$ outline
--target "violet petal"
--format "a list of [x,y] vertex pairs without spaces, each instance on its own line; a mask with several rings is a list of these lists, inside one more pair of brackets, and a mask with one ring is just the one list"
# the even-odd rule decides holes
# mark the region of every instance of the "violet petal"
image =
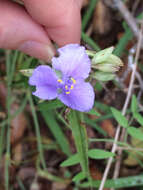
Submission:
[[46,86],[36,86],[36,90],[37,91],[33,92],[33,96],[34,95],[40,98],[40,99],[47,100],[51,100],[56,98],[58,93],[57,92],[57,88],[56,88],[52,86],[47,85],[49,86],[44,85]]
[[48,99],[48,100],[53,99],[57,97],[57,85],[58,87],[57,77],[55,73],[50,67],[45,65],[40,65],[42,66],[38,66],[34,71],[32,75],[29,79],[29,84],[35,86],[36,86],[36,91],[32,93],[34,94],[34,95],[39,97],[40,98],[45,100]]
[[77,83],[74,87],[70,92],[69,94],[63,93],[59,94],[58,97],[64,104],[73,109],[83,112],[89,111],[93,106],[94,102],[94,91],[91,85],[89,84],[91,83],[81,82],[77,82]]
[[57,57],[52,58],[52,65],[54,69],[59,70],[63,73],[64,76],[73,76],[75,79],[80,78],[84,79],[88,77],[90,70],[90,60],[86,52],[84,47],[77,44],[70,44],[58,49],[60,56],[56,58]]

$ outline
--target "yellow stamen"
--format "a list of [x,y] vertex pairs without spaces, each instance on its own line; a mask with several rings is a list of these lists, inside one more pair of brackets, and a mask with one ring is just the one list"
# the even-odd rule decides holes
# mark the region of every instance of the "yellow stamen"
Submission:
[[56,80],[60,83],[64,82],[60,79]]
[[65,87],[66,91],[68,88],[68,86],[66,84]]
[[74,87],[72,84],[70,89],[72,90]]
[[66,94],[70,94],[70,91],[67,91]]
[[76,80],[75,79],[71,77],[72,82],[75,84],[76,84]]

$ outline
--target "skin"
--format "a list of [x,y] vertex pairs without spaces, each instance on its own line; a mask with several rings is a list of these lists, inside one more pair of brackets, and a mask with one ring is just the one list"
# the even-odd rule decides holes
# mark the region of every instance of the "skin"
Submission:
[[59,47],[69,43],[80,43],[80,32],[81,24],[80,15],[80,11],[82,3],[82,0],[41,0],[43,1],[35,0],[23,0],[24,6],[9,0],[0,0],[0,48],[7,49],[17,49],[37,58],[44,59],[42,60],[48,61],[54,56],[56,51],[51,41],[55,42]]

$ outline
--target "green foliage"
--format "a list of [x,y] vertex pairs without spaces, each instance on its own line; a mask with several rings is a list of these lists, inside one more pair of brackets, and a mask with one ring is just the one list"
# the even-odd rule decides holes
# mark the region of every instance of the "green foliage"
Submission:
[[[103,149],[92,149],[88,150],[88,154],[87,152],[89,158],[96,159],[105,159],[110,157],[114,157],[112,156],[116,155],[111,152],[102,150]],[[64,167],[70,166],[80,163],[80,158],[78,153],[75,154],[71,156],[66,160],[61,163],[61,166]]]
[[94,109],[92,109],[87,113],[91,115],[101,116],[101,114]]
[[128,121],[125,116],[123,116],[121,112],[114,108],[111,108],[111,110],[113,114],[113,115],[116,120],[122,127],[127,128],[128,126]]
[[32,76],[32,74],[34,70],[35,69],[24,69],[19,71],[25,76],[28,77]]
[[137,106],[138,108],[136,96],[134,94],[132,97],[131,106],[131,110],[134,115],[137,111]]
[[115,155],[111,152],[106,151],[99,149],[92,149],[88,151],[88,156],[93,159],[105,159],[111,157],[112,157]]
[[[117,189],[120,188],[133,187],[142,186],[143,184],[143,175],[137,175],[139,176],[126,177],[118,178],[114,180],[111,179],[107,179],[106,184],[105,182],[105,187],[108,188],[113,188]],[[100,180],[97,180],[92,182],[93,187],[97,187],[97,188],[99,187],[101,182]],[[85,188],[90,187],[90,184],[87,182],[84,183],[80,185],[81,188]]]
[[91,0],[89,4],[89,6],[85,14],[84,15],[83,19],[82,20],[82,30],[84,31],[88,23],[88,22],[90,19],[93,13],[95,7],[98,0]]
[[67,140],[66,136],[65,136],[61,126],[59,126],[58,122],[57,122],[55,117],[53,113],[54,112],[48,111],[41,111],[41,113],[47,125],[55,138],[57,142],[61,148],[61,149],[67,156],[71,155],[71,153],[68,140]]
[[131,110],[133,114],[133,116],[142,127],[143,125],[143,115],[142,117],[140,113],[139,115],[138,108],[138,106],[136,97],[137,96],[133,95],[131,103]]
[[80,125],[79,120],[79,116],[78,112],[71,110],[70,114],[69,115],[69,120],[72,132],[74,138],[77,151],[79,156],[81,168],[82,168],[82,171],[86,177],[90,180],[90,176],[88,162],[88,146],[86,130],[84,125]]
[[45,101],[41,103],[38,104],[38,110],[43,111],[55,110],[55,109],[59,108],[64,107],[64,104],[60,101],[57,99],[55,100],[49,101]]
[[71,156],[66,160],[63,162],[62,162],[60,166],[63,167],[71,166],[79,163],[80,161],[80,159],[78,153],[75,154]]
[[74,182],[78,182],[86,178],[85,177],[85,176],[83,172],[81,172],[79,173],[73,177],[72,181]]
[[97,131],[104,136],[107,136],[107,133],[96,123],[97,122],[88,118],[90,117],[85,116],[85,122],[95,129]]
[[35,108],[32,97],[31,92],[28,92],[28,97],[32,113],[33,116],[35,129],[37,138],[37,143],[39,154],[40,159],[42,163],[43,168],[46,168],[46,164],[45,162],[43,149],[41,139],[40,131],[40,127],[39,125],[37,116]]
[[143,141],[143,134],[142,130],[134,127],[129,127],[127,130],[127,131],[129,134],[130,135],[134,138],[136,138]]

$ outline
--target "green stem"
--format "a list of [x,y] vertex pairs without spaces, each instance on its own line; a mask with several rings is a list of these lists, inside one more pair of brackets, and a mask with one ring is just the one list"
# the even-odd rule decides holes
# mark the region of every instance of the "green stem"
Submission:
[[39,125],[38,120],[34,106],[33,100],[31,94],[31,92],[28,92],[28,97],[32,113],[34,121],[35,128],[37,139],[37,145],[38,147],[39,155],[43,168],[46,169],[46,165],[44,157],[43,149],[42,144],[40,133],[40,129]]
[[88,34],[87,36],[83,31],[81,35],[82,36],[82,40],[92,47],[95,51],[100,51],[101,50],[99,46],[89,37],[88,38]]
[[[10,125],[10,115],[11,99],[11,86],[13,73],[11,71],[11,67],[10,55],[10,51],[7,51],[6,54],[6,63],[7,79],[7,99],[6,97],[7,103],[6,105],[7,109],[7,129],[6,144],[6,148],[5,165],[5,189],[8,190],[9,190],[9,173],[10,159],[11,155],[10,154],[10,136],[11,132]],[[13,63],[14,65],[12,67],[13,67],[12,71],[14,72],[15,63],[14,61]]]
[[91,17],[96,5],[97,1],[98,0],[91,0],[89,4],[89,6],[86,12],[83,17],[82,22],[82,30],[84,31]]
[[91,179],[89,170],[88,155],[88,146],[87,135],[86,130],[84,124],[80,124],[79,121],[78,113],[75,111],[71,110],[71,113],[69,115],[69,120],[72,132],[75,142],[76,148],[80,158],[80,163],[82,170],[83,174],[91,181],[90,179]]

